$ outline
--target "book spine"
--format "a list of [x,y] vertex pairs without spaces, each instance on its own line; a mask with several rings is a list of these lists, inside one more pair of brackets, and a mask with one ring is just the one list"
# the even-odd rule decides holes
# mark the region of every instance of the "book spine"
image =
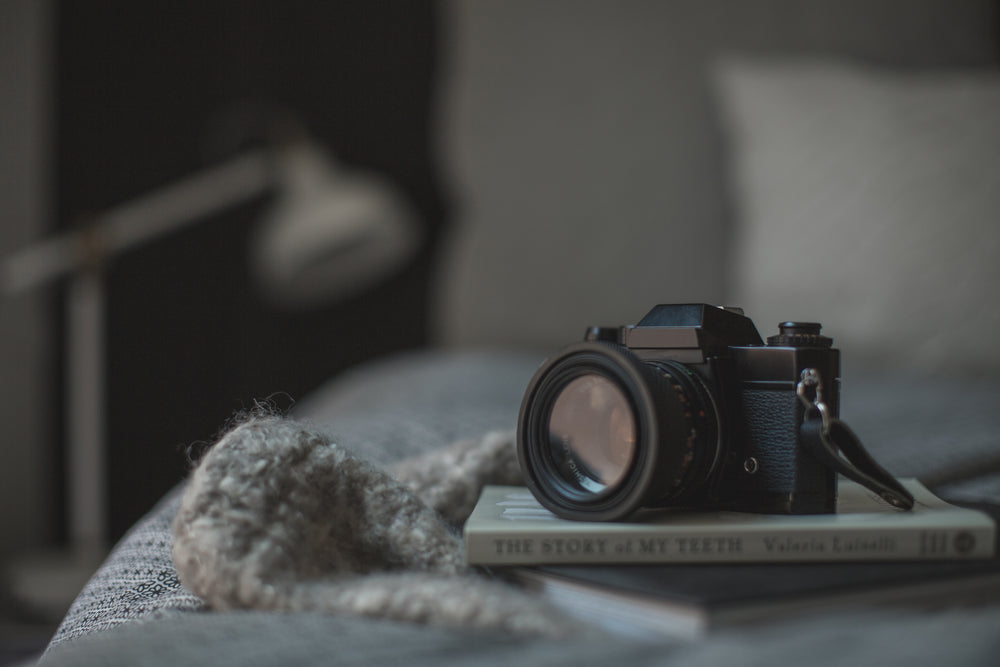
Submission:
[[763,530],[736,532],[645,533],[641,534],[558,531],[547,533],[540,531],[481,530],[467,531],[465,537],[468,563],[475,565],[512,565],[626,563],[791,562],[902,560],[939,560],[987,558],[994,556],[994,531],[989,528],[921,528],[887,529],[883,527],[876,530],[853,529],[814,531],[799,531],[793,534]]

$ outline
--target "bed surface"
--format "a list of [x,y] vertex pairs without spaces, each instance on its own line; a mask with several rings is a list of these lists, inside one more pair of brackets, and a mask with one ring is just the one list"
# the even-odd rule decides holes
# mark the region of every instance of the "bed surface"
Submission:
[[[741,664],[768,664],[781,660],[808,661],[812,664],[856,664],[877,659],[886,664],[911,664],[915,657],[937,656],[951,664],[993,664],[1000,645],[1000,605],[929,612],[907,610],[847,616],[831,615],[712,635],[711,641],[630,642],[600,633],[573,641],[529,639],[497,633],[472,632],[353,617],[252,612],[211,612],[179,583],[170,554],[170,524],[179,502],[179,488],[134,528],[80,596],[58,632],[42,664],[172,665],[177,664],[365,664],[404,660],[409,664],[545,664],[560,665],[626,658],[637,664],[714,664],[738,658]],[[294,416],[327,432],[338,443],[382,465],[497,428],[513,428],[523,388],[541,358],[533,353],[476,352],[429,352],[380,361],[334,381],[298,406]],[[925,477],[991,451],[1000,422],[995,406],[1000,398],[1000,383],[873,376],[845,382],[842,414],[891,472]],[[977,480],[938,487],[950,497],[986,500],[1000,496],[1000,475],[992,474]],[[469,423],[458,417],[463,414],[476,415]]]

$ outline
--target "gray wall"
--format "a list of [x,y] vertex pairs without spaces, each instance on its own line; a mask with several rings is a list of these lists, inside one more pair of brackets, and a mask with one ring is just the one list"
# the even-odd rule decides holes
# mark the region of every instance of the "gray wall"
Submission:
[[828,57],[897,68],[994,65],[997,51],[997,8],[995,0],[692,0],[603,2],[599,0],[489,1],[451,0],[445,3],[451,46],[443,80],[439,138],[447,186],[455,201],[455,232],[446,253],[440,280],[439,337],[448,343],[520,343],[550,348],[576,339],[587,324],[622,324],[636,321],[656,302],[687,301],[725,302],[731,298],[734,212],[727,185],[726,156],[710,80],[718,59],[736,56]]
[[[37,291],[12,297],[0,295],[0,445],[0,556],[50,540],[54,497],[50,429],[54,419],[54,402],[51,387],[51,354],[49,293]],[[39,237],[47,225],[50,190],[48,156],[50,152],[51,128],[51,16],[49,0],[0,0],[0,254],[5,255]]]

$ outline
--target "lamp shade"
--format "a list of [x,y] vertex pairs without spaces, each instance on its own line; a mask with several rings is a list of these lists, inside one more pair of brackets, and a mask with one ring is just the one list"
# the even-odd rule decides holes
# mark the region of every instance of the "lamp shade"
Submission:
[[277,153],[274,178],[278,189],[271,209],[264,215],[253,238],[250,253],[253,269],[265,297],[284,306],[308,306],[357,293],[398,268],[414,253],[420,242],[420,235],[414,217],[400,195],[388,182],[375,176],[346,170],[335,165],[329,155],[313,143],[295,142]]

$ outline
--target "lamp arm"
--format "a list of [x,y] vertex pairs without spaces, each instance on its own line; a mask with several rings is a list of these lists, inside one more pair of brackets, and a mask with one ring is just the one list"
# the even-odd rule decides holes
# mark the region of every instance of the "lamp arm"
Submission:
[[0,261],[0,287],[8,294],[21,292],[82,268],[196,222],[200,219],[262,193],[274,183],[271,161],[266,151],[260,150],[239,155],[225,163],[205,170],[106,211],[84,228],[47,239],[23,249]]

